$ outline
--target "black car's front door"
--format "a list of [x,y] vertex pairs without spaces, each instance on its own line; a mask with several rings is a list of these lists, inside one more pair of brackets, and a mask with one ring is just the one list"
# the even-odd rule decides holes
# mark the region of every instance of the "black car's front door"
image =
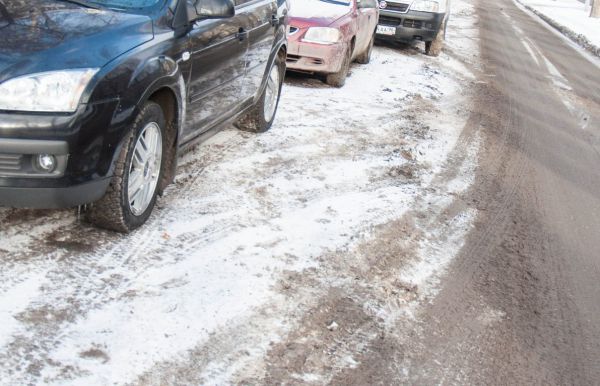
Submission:
[[265,75],[272,48],[273,49],[278,22],[277,15],[278,10],[276,0],[236,0],[236,12],[240,17],[240,21],[244,24],[244,28],[248,31],[249,44],[249,48],[246,62],[247,74],[241,94],[244,98],[254,96],[257,92]]
[[184,142],[189,140],[218,123],[229,117],[234,109],[241,102],[240,93],[244,82],[246,66],[245,60],[249,42],[248,35],[241,22],[239,15],[230,18],[220,19],[203,20],[196,22],[190,34],[191,45],[192,49],[191,55],[192,67],[188,90],[188,104],[186,124],[184,134]]

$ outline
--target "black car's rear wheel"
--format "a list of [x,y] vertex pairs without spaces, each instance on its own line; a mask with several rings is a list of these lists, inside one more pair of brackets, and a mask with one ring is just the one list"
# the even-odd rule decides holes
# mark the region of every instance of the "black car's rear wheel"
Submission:
[[253,108],[236,122],[236,127],[241,130],[257,133],[266,132],[271,128],[275,118],[281,94],[282,87],[285,74],[285,61],[278,55],[269,71],[266,86],[257,103]]
[[86,214],[87,220],[97,226],[111,230],[128,233],[143,225],[151,214],[157,200],[159,183],[162,177],[163,169],[163,161],[165,157],[164,143],[166,122],[161,107],[153,102],[147,102],[139,114],[131,131],[126,138],[117,163],[115,173],[105,196],[99,201],[91,205]]

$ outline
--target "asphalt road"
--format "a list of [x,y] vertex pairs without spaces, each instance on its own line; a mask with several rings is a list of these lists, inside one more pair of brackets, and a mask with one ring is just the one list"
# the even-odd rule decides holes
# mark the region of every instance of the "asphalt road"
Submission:
[[486,138],[475,189],[464,199],[479,210],[479,220],[434,304],[427,311],[421,340],[406,354],[412,366],[410,383],[543,384],[600,385],[600,67],[510,1],[480,0],[478,7],[482,55],[484,66],[478,100],[471,124],[480,126]]

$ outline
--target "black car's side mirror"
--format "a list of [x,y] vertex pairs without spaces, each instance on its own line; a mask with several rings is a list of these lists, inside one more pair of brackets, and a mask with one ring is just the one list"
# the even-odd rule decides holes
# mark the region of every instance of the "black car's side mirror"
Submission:
[[183,35],[189,31],[196,20],[203,19],[227,18],[235,16],[235,5],[233,0],[180,0],[174,12],[174,16],[172,26],[178,36]]
[[194,6],[196,13],[197,18],[204,19],[229,18],[235,16],[235,5],[233,0],[195,0]]

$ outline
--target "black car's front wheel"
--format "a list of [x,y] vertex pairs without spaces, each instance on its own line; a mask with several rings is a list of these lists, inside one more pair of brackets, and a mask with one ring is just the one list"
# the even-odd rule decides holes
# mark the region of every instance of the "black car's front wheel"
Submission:
[[86,214],[88,221],[100,227],[120,232],[128,233],[143,225],[151,214],[157,200],[159,183],[162,177],[163,163],[165,156],[164,138],[166,123],[163,112],[160,106],[153,102],[147,102],[141,111],[125,141],[118,160],[115,172],[106,195],[99,201],[91,205]]
[[274,122],[281,94],[282,87],[285,74],[285,61],[278,55],[275,60],[268,73],[266,85],[256,105],[236,122],[236,127],[241,130],[257,133],[262,133],[268,131]]

